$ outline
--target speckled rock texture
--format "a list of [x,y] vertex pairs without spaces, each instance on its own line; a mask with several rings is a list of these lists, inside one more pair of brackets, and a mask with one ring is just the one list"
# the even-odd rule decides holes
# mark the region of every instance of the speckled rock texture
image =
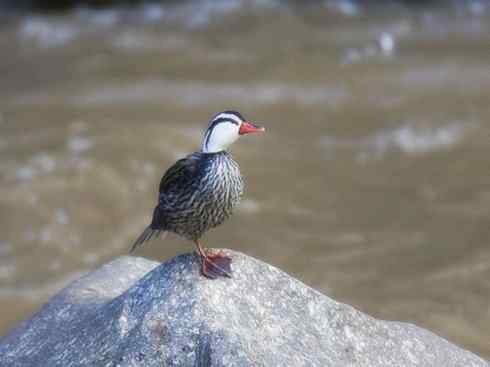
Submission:
[[239,253],[228,251],[234,259],[232,279],[208,280],[199,275],[199,263],[194,255],[181,255],[161,265],[141,258],[125,257],[117,259],[73,283],[57,295],[34,316],[20,325],[0,341],[0,366],[186,366],[190,367],[228,366],[371,366],[430,366],[459,367],[488,366],[486,362],[475,355],[452,344],[428,331],[406,323],[380,321],[362,313],[347,305],[339,303],[308,287],[274,267]]

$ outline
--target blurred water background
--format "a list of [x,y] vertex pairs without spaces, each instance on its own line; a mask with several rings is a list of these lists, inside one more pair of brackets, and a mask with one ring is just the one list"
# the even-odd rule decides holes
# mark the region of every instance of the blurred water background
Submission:
[[[0,335],[31,313],[70,280],[128,251],[133,240],[149,221],[161,173],[178,158],[197,149],[210,116],[223,109],[237,109],[250,119],[268,127],[267,135],[244,138],[232,147],[247,182],[246,197],[233,219],[204,237],[206,246],[232,248],[274,264],[326,294],[379,318],[405,320],[427,328],[490,359],[490,3],[485,1],[360,2],[345,0],[294,2],[266,0],[138,2],[131,4],[114,1],[108,6],[92,8],[75,1],[2,1],[0,27]],[[161,261],[194,249],[192,245],[174,236],[146,246],[137,254]]]

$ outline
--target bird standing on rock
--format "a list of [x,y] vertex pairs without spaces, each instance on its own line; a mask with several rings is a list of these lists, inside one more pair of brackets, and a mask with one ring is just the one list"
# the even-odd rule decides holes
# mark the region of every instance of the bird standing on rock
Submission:
[[235,111],[225,111],[216,115],[211,121],[204,136],[201,150],[193,153],[178,161],[166,171],[160,182],[158,203],[154,210],[152,222],[137,239],[132,247],[131,252],[144,243],[169,231],[176,233],[194,242],[201,260],[201,271],[204,276],[214,279],[220,276],[231,276],[231,259],[222,252],[213,253],[201,246],[199,240],[206,231],[219,225],[232,214],[232,210],[240,201],[243,191],[243,182],[238,165],[233,159],[226,149],[242,135],[250,133],[266,131],[265,129],[246,121],[242,115]]

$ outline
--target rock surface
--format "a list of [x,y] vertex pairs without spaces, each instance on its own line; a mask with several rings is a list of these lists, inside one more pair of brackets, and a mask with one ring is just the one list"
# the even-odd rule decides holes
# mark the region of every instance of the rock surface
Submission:
[[488,366],[487,362],[428,331],[406,323],[381,321],[364,314],[347,305],[339,303],[306,286],[276,268],[239,253],[232,252],[234,275],[232,279],[207,280],[200,276],[196,256],[182,255],[162,264],[135,257],[121,257],[76,281],[58,294],[34,316],[20,325],[0,341],[0,366],[202,366],[399,366],[459,366],[464,367]]

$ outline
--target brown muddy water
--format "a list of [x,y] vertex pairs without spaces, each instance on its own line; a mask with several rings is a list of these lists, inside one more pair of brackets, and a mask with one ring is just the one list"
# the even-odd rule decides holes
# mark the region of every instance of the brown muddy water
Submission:
[[[132,242],[149,221],[161,173],[180,156],[197,149],[210,116],[223,109],[237,109],[250,119],[268,127],[267,135],[243,138],[231,148],[247,181],[245,199],[233,218],[204,237],[207,246],[232,248],[271,263],[334,298],[379,318],[413,322],[488,358],[490,350],[490,7],[482,1],[467,7],[435,8],[406,8],[395,5],[366,10],[352,2],[327,2],[321,7],[281,7],[265,1],[257,5],[236,1],[165,7],[150,5],[136,9],[76,10],[61,14],[2,17],[0,31],[0,335],[30,314],[71,279],[127,252]],[[161,261],[194,249],[188,242],[173,236],[140,249],[138,255]]]

